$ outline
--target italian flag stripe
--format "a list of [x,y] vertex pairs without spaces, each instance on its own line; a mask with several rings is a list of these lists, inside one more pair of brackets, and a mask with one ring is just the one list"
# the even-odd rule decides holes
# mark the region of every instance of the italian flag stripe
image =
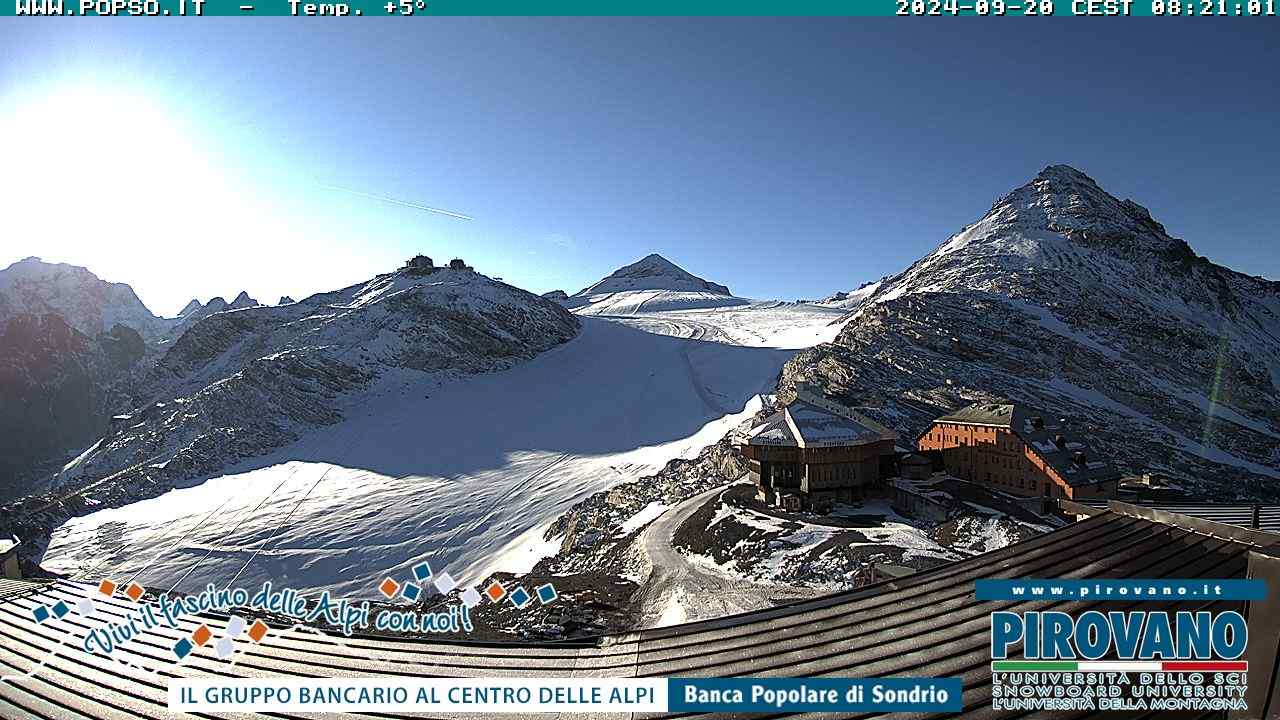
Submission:
[[1035,672],[1057,671],[1062,672],[1222,672],[1246,672],[1249,664],[1244,661],[1041,661],[1012,660],[991,662],[992,672],[1008,672],[1012,671]]

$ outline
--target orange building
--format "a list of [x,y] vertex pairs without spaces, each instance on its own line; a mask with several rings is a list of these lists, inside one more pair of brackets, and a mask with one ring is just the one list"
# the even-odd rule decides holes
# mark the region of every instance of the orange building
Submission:
[[941,451],[947,471],[955,476],[1013,495],[1076,499],[1113,496],[1120,478],[1118,469],[1092,452],[1084,438],[1071,432],[1064,420],[1051,421],[1018,404],[976,404],[936,420],[917,440],[918,449]]

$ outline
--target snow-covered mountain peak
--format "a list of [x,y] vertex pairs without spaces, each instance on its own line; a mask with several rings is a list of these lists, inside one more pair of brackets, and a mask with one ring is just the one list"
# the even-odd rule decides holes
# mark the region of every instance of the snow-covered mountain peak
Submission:
[[[1130,200],[1120,200],[1105,191],[1090,177],[1068,165],[1052,165],[996,202],[983,218],[966,227],[902,273],[884,282],[863,307],[916,293],[978,291],[1047,304],[1063,304],[1091,295],[1112,295],[1162,312],[1175,311],[1189,317],[1201,311],[1186,311],[1186,305],[1216,305],[1218,299],[1203,292],[1203,282],[1191,276],[1217,273],[1215,267],[1197,256],[1186,243],[1169,235],[1144,207]],[[1159,278],[1167,293],[1179,296],[1171,302],[1133,282],[1136,277]]]
[[128,284],[105,282],[86,268],[63,263],[48,263],[32,255],[0,271],[0,329],[14,315],[28,313],[38,315],[59,314],[69,326],[91,337],[111,330],[114,325],[122,324],[132,328],[148,338],[158,337],[168,324],[151,313]]
[[746,304],[745,300],[733,296],[728,287],[693,275],[660,255],[654,253],[621,268],[605,278],[562,301],[568,307],[581,314],[626,315],[647,312],[717,307]]
[[1131,200],[1121,200],[1108,193],[1086,174],[1068,165],[1053,165],[1044,169],[1033,179],[996,202],[989,213],[975,227],[1001,229],[1024,228],[1058,233],[1072,241],[1094,249],[1109,250],[1125,255],[1143,252],[1180,256],[1191,253],[1184,242],[1168,236],[1163,226],[1154,220],[1146,208]]
[[705,280],[690,273],[655,252],[638,261],[622,267],[600,281],[578,293],[577,296],[582,296],[613,292],[622,292],[638,290],[664,290],[690,292],[708,292],[721,295],[732,295],[727,286]]

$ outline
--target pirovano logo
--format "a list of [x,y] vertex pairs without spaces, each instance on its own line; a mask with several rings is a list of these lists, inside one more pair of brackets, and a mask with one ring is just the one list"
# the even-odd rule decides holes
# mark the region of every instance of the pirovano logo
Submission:
[[[1204,711],[1247,711],[1248,662],[1243,660],[1249,639],[1248,623],[1242,613],[1230,608],[1200,610],[1110,609],[1103,605],[1085,609],[993,611],[990,616],[992,707],[998,710],[1035,711]],[[1116,600],[1128,603],[1160,600],[1213,606],[1263,598],[1266,584],[1255,580],[1060,580],[979,581],[976,593],[979,600],[1025,600],[1031,597]]]

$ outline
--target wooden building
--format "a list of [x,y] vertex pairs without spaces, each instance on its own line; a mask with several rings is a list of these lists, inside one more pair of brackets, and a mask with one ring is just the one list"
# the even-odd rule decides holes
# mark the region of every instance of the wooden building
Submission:
[[1009,494],[1031,497],[1080,499],[1113,496],[1122,475],[1116,467],[1092,450],[1082,434],[1070,428],[1065,419],[1052,420],[1019,404],[979,403],[939,418],[916,440],[920,451],[941,451],[947,471],[956,476]]
[[886,463],[891,467],[897,437],[895,433],[852,409],[831,401],[802,387],[792,403],[769,417],[738,439],[739,449],[747,460],[751,478],[757,488],[757,497],[765,503],[791,510],[827,511],[835,502],[851,502],[861,498],[868,489],[881,483]]

